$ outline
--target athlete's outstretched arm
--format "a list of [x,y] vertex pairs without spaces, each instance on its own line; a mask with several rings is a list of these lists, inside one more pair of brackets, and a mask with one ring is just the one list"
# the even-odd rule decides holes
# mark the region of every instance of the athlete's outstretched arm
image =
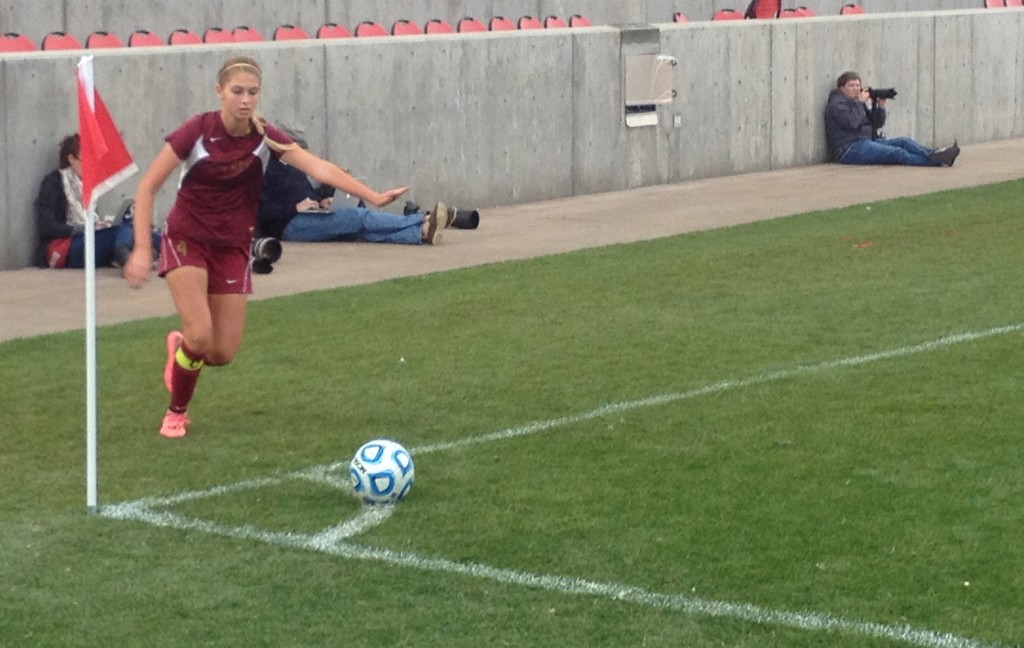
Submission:
[[357,197],[375,206],[379,207],[389,204],[408,191],[408,187],[402,187],[390,189],[382,193],[368,187],[335,164],[314,155],[304,149],[297,147],[282,153],[281,160],[320,182],[334,187],[343,192]]

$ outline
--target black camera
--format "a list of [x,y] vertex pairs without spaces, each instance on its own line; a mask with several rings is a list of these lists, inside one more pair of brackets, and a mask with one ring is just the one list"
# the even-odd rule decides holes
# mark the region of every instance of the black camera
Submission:
[[868,88],[869,96],[871,100],[886,99],[894,99],[898,93],[894,88]]
[[272,264],[278,261],[282,255],[282,245],[278,239],[270,237],[263,237],[252,240],[251,250],[251,264],[252,272],[256,274],[269,274],[273,269]]

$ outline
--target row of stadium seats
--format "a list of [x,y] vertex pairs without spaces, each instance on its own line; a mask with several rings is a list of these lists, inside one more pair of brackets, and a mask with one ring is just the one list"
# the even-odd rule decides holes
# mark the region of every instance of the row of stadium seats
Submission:
[[[0,53],[91,48],[111,48],[127,46],[153,46],[210,43],[262,42],[265,38],[258,30],[245,26],[238,26],[233,31],[211,26],[201,37],[189,29],[178,29],[171,33],[165,42],[159,35],[144,29],[132,33],[126,43],[116,35],[101,31],[90,33],[84,44],[72,35],[58,31],[47,34],[38,47],[32,40],[22,34],[11,32],[0,35]],[[579,27],[591,26],[591,21],[582,15],[574,15],[567,21],[554,15],[541,19],[526,14],[516,21],[500,16],[493,17],[486,25],[474,17],[465,17],[454,26],[444,20],[432,19],[422,27],[412,20],[396,20],[389,30],[375,21],[363,21],[352,32],[343,24],[326,23],[317,30],[315,38],[334,38],[479,32],[524,29]],[[752,0],[745,13],[727,8],[716,11],[711,16],[712,21],[753,19],[813,17],[817,14],[807,6],[783,8],[781,0]],[[276,28],[272,36],[272,40],[291,40],[312,38],[302,27],[286,24]],[[985,8],[1024,7],[1024,0],[983,0]],[[864,14],[863,6],[851,3],[842,6],[840,15]],[[681,12],[674,12],[673,19],[676,23],[689,22],[687,16]]]
[[[9,33],[0,36],[0,52],[28,52],[40,50],[56,50],[110,48],[129,46],[153,46],[216,43],[259,42],[265,40],[263,34],[249,26],[240,26],[231,30],[215,27],[208,28],[201,37],[189,29],[178,29],[171,33],[166,41],[151,31],[141,29],[131,34],[126,43],[115,34],[99,31],[89,34],[84,44],[73,35],[58,31],[47,34],[38,47],[32,40],[21,34]],[[492,18],[487,25],[474,17],[465,17],[454,26],[444,20],[432,19],[422,27],[412,20],[396,20],[389,30],[374,21],[364,21],[351,31],[343,24],[327,23],[318,28],[315,38],[335,38],[482,32],[491,31],[578,27],[592,26],[585,16],[574,15],[567,21],[554,15],[541,19],[526,15],[516,21],[500,16]],[[312,38],[305,29],[286,23],[276,28],[272,36],[272,40],[298,40]]]
[[[732,9],[720,9],[712,15],[711,20],[728,20],[813,17],[817,15],[814,10],[806,6],[783,8],[781,0],[752,0],[746,11],[742,12]],[[1024,7],[1024,0],[984,0],[985,8]],[[841,7],[840,15],[856,15],[865,13],[864,8],[858,4],[850,3]],[[674,16],[675,22],[687,22],[686,16],[678,11]]]
[[[734,9],[726,8],[714,12],[711,17],[711,21],[754,19],[766,19],[812,17],[817,15],[814,10],[806,6],[783,8],[781,0],[752,0],[745,13]],[[855,15],[864,13],[863,7],[857,4],[850,3],[843,6],[840,11],[840,15]],[[688,22],[688,18],[681,12],[676,12],[673,18],[675,22]],[[1014,0],[1023,2],[1024,0]]]

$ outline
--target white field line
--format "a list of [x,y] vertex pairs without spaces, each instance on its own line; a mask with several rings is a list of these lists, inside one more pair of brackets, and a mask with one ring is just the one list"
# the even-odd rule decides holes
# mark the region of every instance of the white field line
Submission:
[[138,503],[125,503],[102,509],[102,515],[116,519],[140,521],[158,526],[262,542],[278,546],[320,552],[351,559],[379,561],[390,565],[485,579],[501,583],[570,594],[599,597],[650,607],[680,611],[688,614],[733,619],[769,626],[784,626],[804,630],[823,631],[897,641],[924,648],[1011,648],[1004,645],[977,640],[946,633],[918,629],[907,625],[892,625],[856,620],[815,612],[793,612],[734,602],[704,599],[688,595],[659,593],[628,585],[546,574],[539,574],[370,547],[344,542],[347,538],[382,522],[392,515],[394,506],[366,507],[355,518],[317,533],[279,532],[265,530],[250,525],[232,526],[153,509]]
[[[349,538],[384,522],[392,515],[394,507],[366,507],[355,517],[316,533],[274,532],[248,525],[232,526],[184,516],[161,509],[188,501],[252,489],[274,486],[288,480],[302,479],[340,487],[347,476],[336,474],[348,462],[335,462],[291,472],[205,489],[102,506],[97,513],[107,518],[139,521],[158,526],[195,531],[332,554],[346,558],[378,561],[400,566],[477,577],[504,583],[568,593],[603,597],[653,607],[677,610],[692,614],[738,619],[765,625],[775,625],[888,639],[926,648],[1009,648],[1008,646],[902,625],[888,625],[811,612],[788,612],[747,604],[710,600],[679,594],[656,593],[628,585],[525,572],[357,545],[345,542]],[[417,455],[525,436],[614,414],[840,368],[859,366],[881,360],[902,357],[981,339],[1024,330],[1024,322],[1011,325],[952,335],[916,345],[762,374],[751,378],[721,381],[688,391],[608,404],[587,412],[530,423],[466,439],[411,448],[411,453]]]
[[466,446],[503,440],[520,436],[529,435],[618,413],[651,407],[674,402],[777,381],[804,375],[820,373],[835,369],[859,366],[882,360],[908,356],[971,341],[1024,330],[1024,322],[983,331],[954,334],[923,343],[860,356],[851,357],[762,374],[748,378],[724,380],[687,391],[658,395],[636,400],[616,402],[599,407],[590,411],[542,421],[537,421],[475,437],[427,445],[409,449],[415,455],[449,450]]

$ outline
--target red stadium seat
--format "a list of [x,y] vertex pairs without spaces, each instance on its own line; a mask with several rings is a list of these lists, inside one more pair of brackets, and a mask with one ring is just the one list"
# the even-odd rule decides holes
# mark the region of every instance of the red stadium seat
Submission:
[[431,19],[426,24],[425,33],[430,34],[448,34],[456,32],[447,21],[440,19]]
[[549,15],[544,20],[544,28],[565,28],[568,26],[565,21],[561,18],[554,15]]
[[392,24],[391,35],[419,35],[423,34],[423,31],[418,24],[412,21],[404,19],[399,19]]
[[570,27],[588,27],[592,26],[592,22],[587,18],[581,15],[577,14],[570,17],[569,24]]
[[1006,7],[1024,7],[1024,0],[1006,0]]
[[353,36],[348,28],[341,24],[330,22],[322,25],[317,31],[316,37],[321,39],[328,38],[348,38]]
[[690,22],[686,15],[681,12],[675,12],[673,16],[673,22],[681,23]]
[[712,14],[711,21],[734,20],[743,20],[743,14],[733,9],[722,9]]
[[87,38],[86,43],[86,47],[91,49],[114,48],[124,47],[123,41],[115,35],[104,31],[97,31],[90,34]]
[[46,50],[65,50],[82,49],[82,44],[73,36],[57,30],[46,35],[43,40],[41,49]]
[[365,37],[388,36],[388,32],[380,24],[373,21],[363,21],[356,27],[355,36],[358,37]]
[[483,32],[487,31],[486,26],[476,18],[467,16],[461,19],[457,24],[457,32],[462,33]]
[[162,39],[156,34],[148,30],[140,29],[130,35],[128,42],[128,46],[132,47],[145,46],[161,46],[165,45]]
[[1006,6],[1004,0],[985,0],[985,8],[1001,8]]
[[519,20],[518,25],[518,29],[522,30],[529,29],[540,29],[544,27],[538,18],[528,15],[524,15]]
[[798,18],[802,16],[796,8],[785,8],[780,11],[779,18],[781,19],[794,18]]
[[842,7],[840,11],[840,15],[856,15],[865,13],[863,7],[859,5],[855,4],[847,4]]
[[273,36],[273,40],[303,40],[309,38],[309,34],[302,28],[290,24],[286,24],[277,27],[274,32]]
[[509,19],[503,16],[495,16],[490,20],[489,25],[490,31],[500,31],[515,30],[516,28],[515,24]]
[[796,8],[797,13],[802,17],[814,17],[818,14],[813,10],[806,6],[801,6]]
[[168,41],[169,45],[189,45],[202,44],[202,40],[196,33],[189,29],[182,28],[176,30],[170,34]]
[[0,36],[0,52],[26,52],[37,51],[37,45],[27,37],[19,33],[9,32]]
[[752,0],[745,13],[745,18],[750,19],[770,19],[777,18],[781,9],[781,0]]
[[234,37],[232,33],[219,27],[210,27],[204,34],[202,39],[204,43],[231,43],[235,42]]
[[235,42],[262,42],[264,39],[261,33],[257,30],[248,26],[243,25],[235,28],[232,33]]

